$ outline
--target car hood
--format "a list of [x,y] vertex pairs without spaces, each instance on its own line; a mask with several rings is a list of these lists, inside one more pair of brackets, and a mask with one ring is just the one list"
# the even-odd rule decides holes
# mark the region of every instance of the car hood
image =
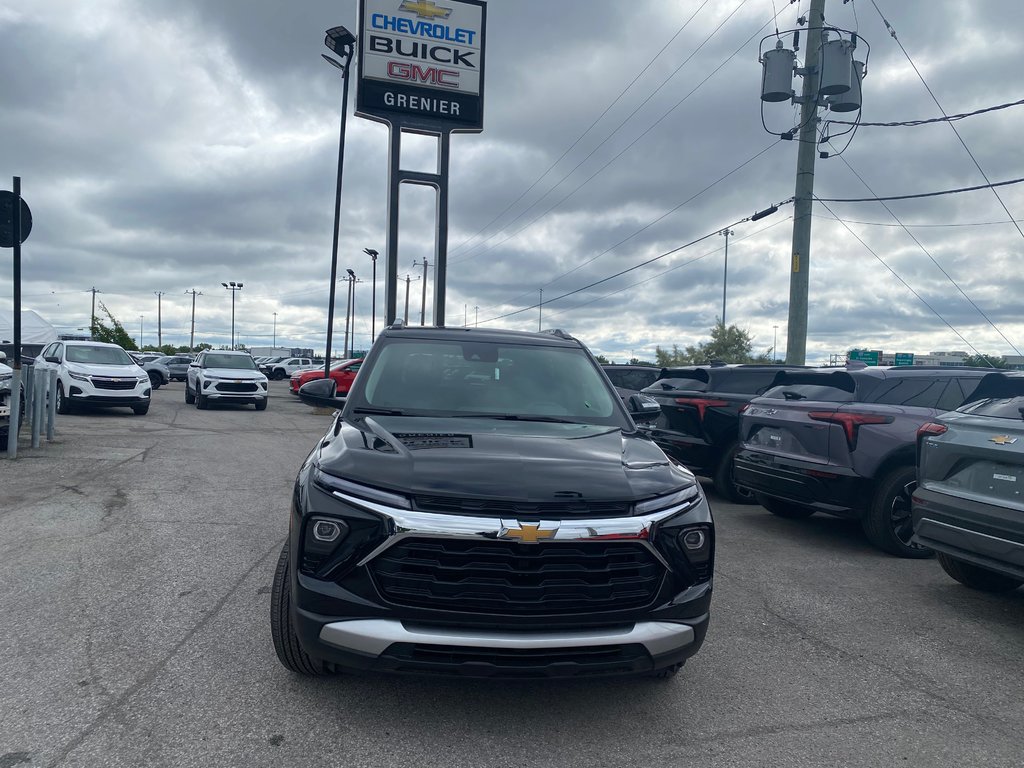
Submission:
[[634,501],[664,494],[695,484],[691,472],[669,461],[659,447],[644,436],[605,426],[477,419],[442,419],[381,416],[342,422],[336,436],[333,429],[321,444],[316,461],[322,471],[345,479],[406,494],[441,495],[526,501],[605,500]]
[[143,378],[147,376],[146,372],[139,366],[134,364],[128,365],[107,365],[99,364],[67,363],[66,367],[69,372],[92,376],[111,377],[138,377]]
[[206,368],[201,371],[206,376],[237,380],[263,380],[265,377],[263,373],[255,370],[221,368]]

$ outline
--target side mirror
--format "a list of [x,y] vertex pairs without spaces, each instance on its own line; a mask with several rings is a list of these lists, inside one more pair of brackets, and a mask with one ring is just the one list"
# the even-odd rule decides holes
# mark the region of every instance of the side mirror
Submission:
[[60,358],[57,356],[48,356],[43,359],[47,362],[58,364],[60,364]]
[[661,408],[658,402],[653,397],[640,393],[629,396],[627,403],[627,410],[635,422],[640,423],[645,423],[657,420],[661,413]]
[[333,378],[326,379],[316,379],[308,382],[299,388],[298,393],[300,400],[308,406],[340,409],[346,404],[346,398],[336,396],[337,384]]

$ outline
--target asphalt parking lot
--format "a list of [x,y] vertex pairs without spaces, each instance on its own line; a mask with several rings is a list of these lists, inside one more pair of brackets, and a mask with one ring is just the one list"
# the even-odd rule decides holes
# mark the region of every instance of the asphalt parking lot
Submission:
[[758,507],[729,505],[711,497],[719,531],[712,622],[704,648],[675,679],[523,683],[345,676],[311,681],[290,675],[276,660],[269,633],[269,594],[273,568],[286,532],[288,499],[295,471],[328,421],[287,393],[287,382],[273,382],[270,407],[259,414],[250,406],[216,406],[205,412],[184,404],[181,382],[158,389],[146,417],[122,409],[58,417],[56,442],[30,450],[23,434],[18,461],[0,456],[0,759],[0,768],[19,766],[790,766],[1020,766],[1024,756],[1024,590],[997,597],[973,592],[947,578],[935,562],[892,559],[865,543],[856,525],[818,515],[802,522],[778,519]]

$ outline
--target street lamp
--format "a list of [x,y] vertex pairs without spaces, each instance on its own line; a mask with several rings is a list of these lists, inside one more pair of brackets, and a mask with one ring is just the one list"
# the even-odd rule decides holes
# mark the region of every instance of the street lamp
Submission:
[[140,323],[140,329],[139,348],[140,353],[143,347],[143,323],[144,315],[139,315]]
[[344,27],[339,26],[326,30],[325,45],[334,52],[344,57],[344,64],[325,54],[321,54],[326,61],[341,71],[343,78],[343,92],[340,127],[338,162],[330,284],[324,377],[330,378],[332,335],[337,276],[337,259],[341,206],[347,107],[350,67],[356,41],[355,36]]
[[352,336],[354,337],[354,316],[353,312],[354,290],[354,286],[356,278],[354,271],[350,268],[346,270],[348,274],[348,290],[347,295],[346,318],[345,340],[343,356],[348,359],[350,350],[349,339],[350,319],[351,323]]
[[724,271],[723,278],[722,320],[723,331],[726,326],[726,297],[727,285],[728,263],[728,247],[729,237],[735,233],[731,230],[727,228],[718,233],[725,237]]
[[272,348],[276,353],[276,321],[278,313],[274,311],[273,316],[274,319],[273,324],[273,337]]
[[242,289],[244,283],[231,281],[229,282],[222,282],[222,286],[231,292],[232,302],[231,338],[231,350],[235,349],[235,294]]
[[778,325],[774,323],[773,328],[773,362],[777,362],[777,333]]
[[370,256],[372,263],[372,303],[371,312],[371,345],[375,340],[375,318],[376,314],[375,309],[376,290],[375,286],[376,282],[376,262],[379,254],[376,250],[368,248],[364,248],[364,253]]

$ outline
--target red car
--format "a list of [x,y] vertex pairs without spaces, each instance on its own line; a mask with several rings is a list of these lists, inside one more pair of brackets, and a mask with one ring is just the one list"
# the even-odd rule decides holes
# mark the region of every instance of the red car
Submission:
[[[333,363],[330,369],[330,377],[337,382],[337,396],[343,396],[347,394],[362,363],[362,359],[349,359]],[[306,370],[298,371],[290,377],[290,388],[292,393],[297,395],[300,387],[310,381],[324,378],[324,372],[322,367],[315,370]]]

